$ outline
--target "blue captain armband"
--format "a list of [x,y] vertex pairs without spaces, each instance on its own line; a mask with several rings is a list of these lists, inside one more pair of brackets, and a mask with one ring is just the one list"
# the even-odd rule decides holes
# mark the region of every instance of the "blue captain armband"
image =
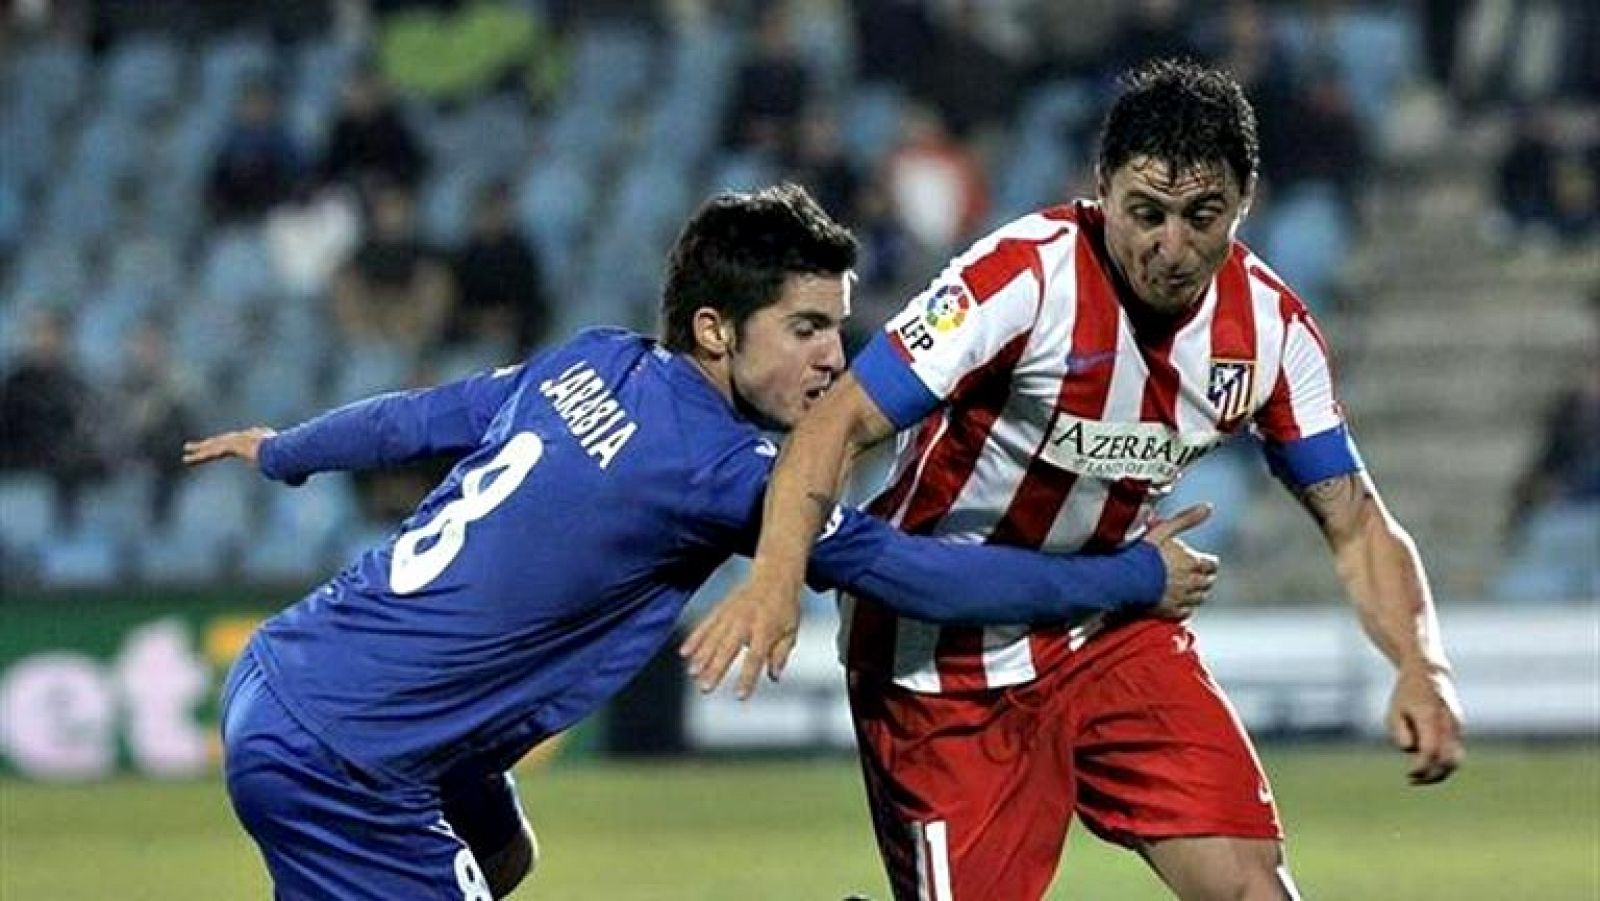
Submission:
[[939,406],[940,400],[922,381],[894,347],[887,333],[879,332],[852,361],[851,372],[880,410],[893,424],[897,430],[903,430],[916,423]]
[[1323,481],[1362,470],[1364,465],[1346,426],[1340,425],[1308,437],[1282,443],[1264,442],[1263,448],[1270,469],[1274,475],[1292,488],[1299,490]]

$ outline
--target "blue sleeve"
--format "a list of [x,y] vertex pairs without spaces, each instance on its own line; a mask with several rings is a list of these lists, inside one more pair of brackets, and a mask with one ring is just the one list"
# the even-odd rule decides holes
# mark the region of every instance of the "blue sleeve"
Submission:
[[261,444],[258,466],[267,478],[300,485],[309,475],[324,471],[373,469],[440,453],[462,453],[476,446],[492,419],[516,385],[519,367],[506,367],[433,388],[385,394],[349,404],[279,433]]
[[[807,579],[815,588],[839,587],[883,603],[903,615],[934,623],[957,624],[1052,622],[1065,620],[1082,611],[1149,607],[1159,602],[1165,586],[1165,568],[1158,551],[1144,541],[1107,555],[1060,556],[1001,546],[957,543],[930,537],[909,535],[865,513],[838,507],[811,554]],[[702,539],[746,555],[752,553],[758,536],[763,497],[773,458],[748,446],[723,458],[700,484],[698,511],[689,525]]]
[[1295,490],[1302,489],[1322,481],[1362,470],[1364,465],[1347,427],[1342,424],[1334,428],[1289,442],[1278,443],[1269,441],[1263,442],[1263,449],[1270,469],[1275,476]]
[[852,509],[838,508],[827,530],[812,551],[807,578],[814,588],[841,587],[884,604],[901,614],[932,623],[955,624],[1028,623],[1062,621],[1085,611],[1143,609],[1159,603],[1165,587],[1165,568],[1158,549],[1142,540],[1114,553],[1099,555],[1056,555],[996,545],[969,544],[907,534],[871,516]]
[[922,381],[895,349],[886,333],[880,331],[852,361],[851,370],[868,395],[898,430],[903,430],[920,421],[939,406],[940,400]]

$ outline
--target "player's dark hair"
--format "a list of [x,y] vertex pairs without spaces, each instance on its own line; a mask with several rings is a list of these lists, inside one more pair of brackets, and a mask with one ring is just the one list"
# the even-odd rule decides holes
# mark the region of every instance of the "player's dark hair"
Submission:
[[1228,73],[1185,59],[1159,59],[1126,72],[1119,79],[1121,92],[1105,117],[1099,143],[1099,168],[1106,178],[1131,159],[1141,156],[1164,162],[1174,174],[1197,167],[1227,164],[1244,190],[1260,165],[1256,116],[1240,84]]
[[661,307],[663,346],[682,353],[694,349],[693,316],[702,307],[714,308],[741,330],[748,317],[777,301],[785,279],[794,274],[841,275],[856,266],[858,243],[849,231],[831,219],[802,186],[786,183],[751,193],[726,193],[713,197],[699,208],[680,234],[669,256]]

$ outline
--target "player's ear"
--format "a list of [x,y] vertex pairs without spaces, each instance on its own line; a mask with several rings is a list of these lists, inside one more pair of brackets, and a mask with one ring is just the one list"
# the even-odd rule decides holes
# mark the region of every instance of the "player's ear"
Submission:
[[1240,210],[1238,218],[1241,223],[1248,215],[1254,199],[1258,183],[1258,176],[1253,172],[1246,181],[1241,194]]
[[701,307],[695,311],[693,318],[693,331],[698,348],[701,352],[714,358],[728,355],[734,348],[734,330],[730,322],[712,307]]

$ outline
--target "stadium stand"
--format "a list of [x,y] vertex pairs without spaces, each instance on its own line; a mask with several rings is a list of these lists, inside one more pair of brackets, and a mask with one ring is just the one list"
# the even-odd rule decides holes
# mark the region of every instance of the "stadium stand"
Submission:
[[[8,35],[0,79],[0,371],[17,366],[29,317],[44,309],[70,314],[74,362],[109,399],[124,367],[130,329],[156,322],[197,391],[195,429],[259,420],[281,424],[359,395],[505,361],[422,335],[397,349],[339,344],[329,317],[332,273],[362,242],[366,185],[302,177],[260,218],[212,219],[205,187],[242,95],[264,86],[280,98],[284,133],[314,171],[346,103],[348,87],[369,63],[395,83],[397,110],[430,161],[417,174],[418,223],[425,244],[452,253],[470,236],[474,204],[488,186],[505,183],[551,302],[550,336],[602,321],[650,328],[662,253],[682,217],[709,191],[783,178],[794,162],[784,149],[728,145],[723,118],[754,90],[739,86],[767,17],[747,3],[663,3],[651,21],[526,0],[460,21],[422,6],[356,23],[298,13],[292,28],[170,31],[119,20],[107,33],[66,26]],[[1548,77],[1494,74],[1481,34],[1424,66],[1423,43],[1436,56],[1437,30],[1476,36],[1471,17],[1427,23],[1390,4],[1236,4],[1182,22],[1181,43],[1225,60],[1266,53],[1274,86],[1292,91],[1262,114],[1304,109],[1308,90],[1325,83],[1347,107],[1349,138],[1371,149],[1368,174],[1302,172],[1267,186],[1245,236],[1304,293],[1329,329],[1364,451],[1449,596],[1478,597],[1497,582],[1506,497],[1534,446],[1537,419],[1576,361],[1597,351],[1583,299],[1596,283],[1593,171],[1586,229],[1557,245],[1491,226],[1500,205],[1497,172],[1515,121],[1503,105],[1484,101],[1504,84],[1541,87],[1594,140],[1594,88],[1566,76],[1559,46]],[[76,504],[93,516],[62,515],[34,470],[0,472],[2,584],[91,585],[125,581],[304,581],[334,565],[385,523],[365,520],[354,484],[332,477],[294,495],[267,492],[240,473],[208,471],[179,483],[167,517],[151,513],[154,475],[106,430],[108,475]],[[969,232],[1093,187],[1087,155],[1112,62],[1023,19],[1025,4],[996,4],[970,23],[981,52],[1024,74],[1010,116],[954,130],[952,139],[984,166],[990,210]],[[898,255],[903,233],[874,244],[884,170],[927,86],[859,58],[858,48],[896,44],[873,28],[881,4],[793,5],[788,42],[811,78],[809,112],[830,116],[843,153],[862,185],[853,203],[869,247]],[[1252,453],[1209,459],[1178,493],[1216,500],[1223,513],[1204,540],[1245,562],[1224,593],[1237,602],[1318,600],[1338,594],[1312,527],[1268,481]],[[865,281],[862,316],[893,306],[951,248],[913,245],[892,278]],[[489,22],[503,34],[452,69],[424,56]],[[330,247],[328,260],[309,260],[295,248]],[[1267,159],[1291,157],[1296,147],[1267,144]],[[917,27],[950,28],[935,15]]]

